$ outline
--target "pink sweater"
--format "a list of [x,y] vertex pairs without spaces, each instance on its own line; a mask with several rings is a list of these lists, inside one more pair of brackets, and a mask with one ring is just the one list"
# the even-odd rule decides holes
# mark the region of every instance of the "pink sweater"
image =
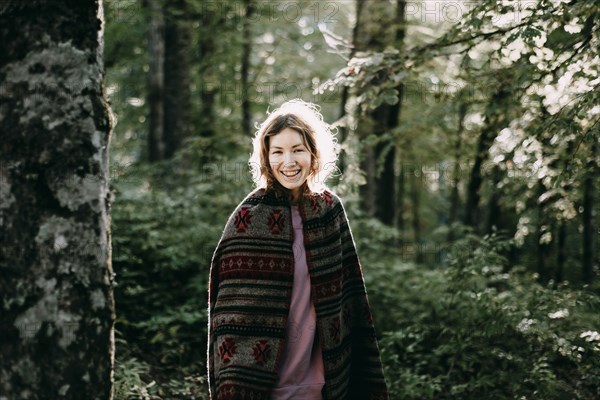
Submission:
[[316,312],[311,300],[311,286],[304,247],[302,220],[297,206],[292,206],[292,222],[294,229],[294,238],[293,249],[295,261],[293,288],[287,328],[287,345],[282,355],[279,373],[279,378],[272,394],[272,400],[322,400],[321,390],[325,382],[323,362],[321,349],[316,332]]

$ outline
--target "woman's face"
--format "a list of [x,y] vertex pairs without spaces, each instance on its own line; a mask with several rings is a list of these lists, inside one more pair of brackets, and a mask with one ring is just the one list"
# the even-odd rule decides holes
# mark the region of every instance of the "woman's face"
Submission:
[[269,162],[274,176],[281,185],[290,190],[295,195],[299,194],[300,188],[309,175],[311,163],[311,155],[304,143],[302,135],[294,129],[286,128],[274,136],[269,137]]

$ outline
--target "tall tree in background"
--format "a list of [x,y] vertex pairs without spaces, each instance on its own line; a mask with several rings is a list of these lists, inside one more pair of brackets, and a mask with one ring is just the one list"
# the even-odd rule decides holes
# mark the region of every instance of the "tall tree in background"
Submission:
[[189,0],[173,0],[165,3],[165,45],[164,86],[165,90],[164,113],[165,157],[170,159],[181,146],[184,139],[191,135],[191,109],[190,105],[191,94],[190,90],[191,80],[191,52],[192,38],[191,11]]
[[585,174],[583,189],[583,202],[582,223],[583,227],[582,238],[583,253],[582,260],[582,274],[584,282],[591,283],[593,278],[593,273],[595,246],[595,237],[594,230],[595,222],[594,207],[595,198],[594,194],[597,193],[595,182],[597,181],[598,173],[597,155],[598,151],[598,138],[591,143]]
[[[395,104],[383,103],[377,110],[382,114],[377,123],[378,127],[376,133],[382,136],[387,135],[390,139],[387,141],[380,141],[375,148],[375,155],[378,160],[383,159],[383,167],[380,174],[376,175],[377,204],[375,217],[385,223],[393,226],[396,220],[396,211],[402,199],[398,200],[395,192],[396,184],[395,164],[396,162],[396,146],[393,133],[394,129],[398,127],[400,119],[404,86],[401,81],[396,88],[398,98]],[[394,23],[395,29],[394,46],[402,52],[404,47],[404,41],[406,34],[406,22],[405,18],[406,6],[406,0],[397,0],[396,5],[396,15]]]
[[[340,101],[340,112],[339,117],[342,122],[338,130],[340,143],[344,143],[347,137],[349,129],[348,130],[349,117],[347,105],[350,94],[349,86],[343,86]],[[360,18],[362,14],[365,1],[355,1],[354,24],[352,31],[351,47],[349,55],[349,59],[352,59],[356,53],[357,37],[361,22]],[[341,174],[343,174],[346,168],[345,152],[342,152],[339,157],[338,166],[340,170]]]
[[0,299],[2,310],[0,314],[0,397],[8,399],[112,399],[114,345],[113,328],[115,315],[111,279],[110,227],[107,150],[111,126],[109,110],[103,94],[103,17],[101,1],[56,2],[5,2],[0,5],[0,80],[4,86],[0,93],[0,127],[2,134],[0,180]]
[[[393,225],[396,219],[395,170],[395,159],[396,151],[392,131],[398,126],[401,103],[398,98],[402,96],[402,84],[395,89],[396,96],[391,97],[392,101],[380,104],[368,113],[367,121],[363,121],[363,135],[372,132],[376,143],[372,146],[367,145],[365,149],[365,155],[362,165],[367,177],[367,184],[361,187],[361,193],[364,204],[369,213],[384,223]],[[402,47],[405,35],[405,8],[407,3],[403,0],[399,0],[394,8],[392,2],[368,2],[360,6],[364,11],[363,18],[357,21],[354,46],[356,51],[382,51],[388,46]]]
[[189,137],[192,131],[191,118],[191,71],[192,37],[192,11],[188,0],[180,0],[165,2],[161,0],[144,0],[142,4],[145,8],[148,16],[147,41],[147,49],[149,62],[148,83],[149,118],[148,138],[149,162],[171,158],[181,146],[185,138]]
[[502,124],[506,122],[507,114],[506,116],[508,98],[510,94],[506,89],[506,85],[508,85],[508,78],[502,79],[502,75],[498,74],[500,79],[496,86],[492,95],[488,101],[485,113],[485,124],[481,130],[478,139],[476,152],[467,188],[465,213],[464,222],[466,226],[472,226],[477,232],[479,228],[481,210],[480,209],[480,201],[481,197],[480,190],[483,182],[484,164],[488,159],[489,155],[489,150],[499,130],[503,127]]
[[[459,208],[460,197],[459,193],[459,189],[461,174],[461,161],[462,138],[465,128],[465,118],[467,114],[468,108],[467,102],[460,96],[458,96],[457,119],[456,136],[454,140],[453,153],[453,166],[451,173],[452,178],[450,179],[451,187],[451,193],[450,195],[448,225],[451,226],[456,222],[458,218],[457,212]],[[448,242],[452,242],[455,238],[454,229],[450,228],[447,237]]]
[[201,23],[198,30],[197,50],[193,53],[199,56],[193,61],[198,67],[199,92],[200,104],[199,117],[197,125],[198,132],[200,137],[208,139],[206,142],[205,162],[209,159],[211,153],[212,139],[215,134],[215,127],[216,123],[215,112],[215,97],[220,86],[214,79],[216,75],[215,67],[212,57],[215,52],[215,41],[212,35],[221,28],[224,16],[211,7],[202,7],[199,19]]
[[165,146],[164,101],[165,95],[164,91],[165,35],[165,25],[163,12],[161,4],[161,0],[144,0],[141,4],[145,7],[148,16],[147,49],[149,67],[148,78],[148,92],[149,114],[148,139],[148,148],[149,152],[148,157],[150,162],[162,160],[165,158]]
[[[537,237],[536,239],[537,271],[540,281],[548,281],[549,276],[547,260],[548,256],[549,244],[546,238],[549,230],[548,226],[549,222],[547,216],[547,201],[543,201],[537,200],[537,207],[538,215],[537,222]],[[537,185],[538,195],[538,199],[542,198],[545,191],[545,188],[542,180],[538,180]]]
[[249,93],[249,79],[251,62],[252,40],[252,26],[251,21],[253,16],[254,10],[253,0],[244,0],[245,9],[243,27],[243,40],[241,70],[241,97],[242,119],[242,128],[243,134],[248,138],[251,134],[251,115]]

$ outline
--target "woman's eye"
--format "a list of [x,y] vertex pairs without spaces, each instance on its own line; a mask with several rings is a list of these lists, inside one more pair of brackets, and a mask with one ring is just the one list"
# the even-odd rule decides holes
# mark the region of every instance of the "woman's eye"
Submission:
[[275,151],[271,154],[279,154],[282,152],[280,151]]
[[305,150],[301,149],[297,149],[296,152],[302,152]]

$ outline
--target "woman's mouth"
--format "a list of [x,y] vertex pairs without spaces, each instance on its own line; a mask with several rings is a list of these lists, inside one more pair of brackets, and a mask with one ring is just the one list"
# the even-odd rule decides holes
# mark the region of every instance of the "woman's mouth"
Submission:
[[288,178],[293,178],[299,175],[301,171],[299,168],[298,170],[290,171],[281,171],[282,175],[283,175]]

